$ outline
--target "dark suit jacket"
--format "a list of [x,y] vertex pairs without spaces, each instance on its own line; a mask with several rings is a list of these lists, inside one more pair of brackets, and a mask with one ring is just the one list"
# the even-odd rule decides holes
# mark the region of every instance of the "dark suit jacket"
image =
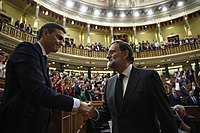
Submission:
[[186,105],[191,106],[189,105],[194,105],[198,106],[198,101],[196,97],[195,98],[197,103],[195,104],[193,100],[189,95],[186,99]]
[[71,111],[73,106],[73,98],[56,93],[52,90],[47,70],[47,66],[45,63],[41,48],[38,44],[32,44],[27,42],[23,42],[18,45],[13,53],[10,57],[7,63],[6,70],[7,70],[6,75],[6,79],[5,92],[3,97],[3,101],[0,107],[0,113],[3,118],[0,118],[2,122],[1,125],[5,129],[4,133],[45,133],[47,130],[48,123],[50,116],[50,108],[61,109],[67,111]]
[[176,93],[177,97],[174,97],[173,93],[170,93],[168,97],[169,97],[171,107],[172,106],[176,106],[174,105],[180,104],[181,99],[180,101],[180,95],[179,97]]
[[[100,115],[100,119],[105,121],[109,120],[111,115],[113,126],[113,133],[155,133],[159,132],[159,126],[162,130],[162,133],[178,133],[177,129],[174,116],[171,110],[168,98],[166,94],[162,83],[156,71],[150,70],[146,70],[135,68],[133,66],[129,79],[125,95],[122,102],[122,106],[119,112],[118,112],[115,101],[115,86],[117,78],[116,75],[110,78],[107,83],[105,90],[104,99],[105,100],[104,104],[103,109],[99,110]],[[160,121],[160,127],[158,124]]]

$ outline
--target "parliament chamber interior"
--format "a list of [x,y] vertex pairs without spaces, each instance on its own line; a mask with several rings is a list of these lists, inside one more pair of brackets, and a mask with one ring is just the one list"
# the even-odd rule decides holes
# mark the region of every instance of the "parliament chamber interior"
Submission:
[[[24,41],[33,43],[37,43],[37,33],[41,26],[48,22],[54,22],[60,24],[65,28],[66,32],[63,46],[55,53],[50,53],[48,56],[49,74],[52,87],[54,91],[80,99],[82,101],[90,101],[94,104],[95,108],[101,108],[103,105],[104,88],[107,80],[117,72],[107,67],[108,60],[106,58],[110,43],[116,40],[122,40],[128,43],[133,51],[134,61],[133,65],[138,68],[149,69],[153,69],[157,71],[163,84],[165,90],[170,102],[171,107],[180,104],[185,107],[187,114],[191,115],[197,118],[200,126],[200,30],[200,0],[0,0],[0,62],[0,101],[2,98],[5,85],[5,71],[6,61],[15,48],[19,43]],[[81,113],[77,112],[67,112],[59,110],[52,110],[52,117],[49,123],[48,133],[89,133],[87,122],[83,120]],[[96,124],[92,127],[100,132],[107,132],[108,123],[100,125]],[[191,92],[195,97],[197,101],[191,104],[187,100]],[[170,96],[175,93],[179,97],[179,101],[174,101]],[[6,59],[2,61],[1,56],[3,50],[6,54]],[[185,93],[181,92],[181,88],[185,88]]]

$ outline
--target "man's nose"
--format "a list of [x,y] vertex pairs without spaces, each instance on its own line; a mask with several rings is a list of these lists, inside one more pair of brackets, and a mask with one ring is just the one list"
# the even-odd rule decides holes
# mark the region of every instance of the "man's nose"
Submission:
[[107,54],[106,58],[109,59],[111,58],[111,55],[109,54]]

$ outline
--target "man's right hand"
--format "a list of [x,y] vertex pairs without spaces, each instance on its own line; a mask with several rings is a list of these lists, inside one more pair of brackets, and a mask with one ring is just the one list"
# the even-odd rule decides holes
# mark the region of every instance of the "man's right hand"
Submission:
[[79,110],[82,114],[83,118],[85,121],[89,119],[94,111],[94,107],[92,103],[88,103],[80,101],[82,102],[80,102],[80,106]]

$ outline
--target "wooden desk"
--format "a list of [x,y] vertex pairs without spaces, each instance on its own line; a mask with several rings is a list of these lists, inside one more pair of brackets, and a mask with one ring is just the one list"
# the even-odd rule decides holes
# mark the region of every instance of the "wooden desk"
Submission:
[[[55,110],[53,110],[52,113],[52,118],[51,118],[48,130],[48,133],[85,133],[86,130],[84,124],[85,126],[85,122],[83,121],[82,114],[78,112],[67,112]],[[103,102],[101,101],[94,101],[93,103],[95,108],[98,108],[102,106],[103,104]]]

